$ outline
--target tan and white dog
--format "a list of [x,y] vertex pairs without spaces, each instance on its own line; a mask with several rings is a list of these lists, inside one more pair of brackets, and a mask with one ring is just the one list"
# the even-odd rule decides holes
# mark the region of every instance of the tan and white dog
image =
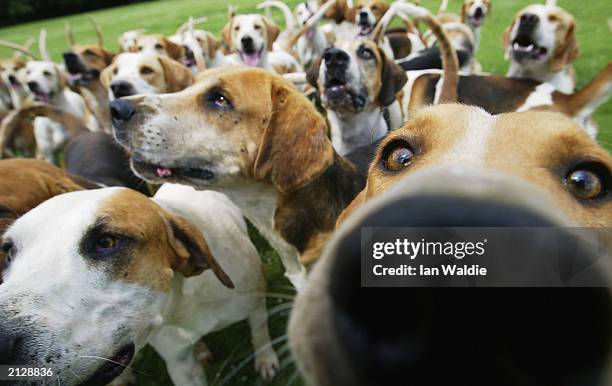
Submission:
[[147,53],[123,53],[118,55],[112,63],[101,73],[101,82],[107,90],[110,100],[137,94],[155,94],[177,92],[191,85],[194,79],[191,71],[182,64],[163,55]]
[[184,51],[182,46],[172,41],[165,36],[158,34],[153,34],[151,35],[141,35],[137,37],[134,47],[129,51],[132,52],[148,53],[155,54],[164,55],[176,61],[180,61],[184,55]]
[[138,38],[145,33],[145,29],[138,29],[134,30],[124,31],[118,38],[118,42],[119,46],[121,52],[132,52],[136,51]]
[[270,344],[265,299],[261,294],[266,288],[257,251],[249,239],[245,222],[240,212],[226,197],[214,192],[198,192],[185,186],[163,186],[153,200],[127,188],[109,188],[65,194],[52,198],[17,220],[4,235],[2,247],[5,254],[4,281],[0,297],[0,355],[3,363],[24,363],[51,368],[55,379],[66,385],[87,383],[106,384],[125,370],[138,350],[148,343],[165,359],[171,378],[176,385],[206,385],[205,375],[200,363],[193,357],[193,346],[201,336],[244,319],[249,319],[255,351],[255,366],[264,378],[271,378],[278,368],[278,359]]
[[486,18],[490,16],[492,11],[492,0],[464,0],[461,9],[460,15],[457,15],[447,12],[448,4],[448,0],[443,0],[442,2],[437,16],[442,23],[449,23],[460,22],[468,26],[472,33],[474,45],[472,49],[474,55],[478,52],[481,38],[481,30]]
[[[25,68],[25,81],[35,100],[46,103],[56,107],[81,119],[85,117],[85,107],[83,99],[80,95],[72,91],[68,86],[67,74],[55,63],[48,61],[27,61]],[[37,157],[54,163],[54,153],[62,148],[69,138],[69,134],[61,124],[52,121],[45,117],[37,117],[34,121],[34,130],[37,146]]]
[[[557,113],[541,112],[510,113],[493,116],[474,106],[440,105],[423,109],[382,142],[371,165],[366,187],[343,214],[344,218],[321,258],[311,272],[306,290],[298,295],[289,325],[291,349],[307,385],[353,385],[357,386],[390,385],[437,385],[568,385],[585,381],[594,386],[610,385],[611,369],[612,268],[610,262],[612,214],[612,157],[569,118]],[[473,288],[464,291],[448,288],[365,288],[361,286],[362,227],[555,227],[564,240],[574,236],[574,232],[601,230],[601,250],[585,252],[586,266],[578,263],[576,248],[563,249],[560,239],[525,245],[511,244],[509,255],[533,247],[542,256],[559,255],[558,268],[544,267],[541,275],[562,275],[559,286],[572,286],[574,276],[587,271],[600,279],[598,288],[547,288],[497,289]],[[523,273],[537,267],[526,262]],[[577,335],[564,335],[569,328]]]
[[238,67],[229,69],[215,69],[206,71],[195,84],[179,93],[122,98],[110,103],[114,122],[114,137],[132,153],[131,167],[139,175],[150,181],[183,183],[202,189],[217,189],[227,195],[279,253],[288,278],[299,290],[304,283],[306,271],[300,262],[318,254],[321,243],[335,223],[336,217],[362,186],[355,167],[333,151],[324,118],[318,113],[312,103],[290,83],[279,76],[260,69]]
[[302,71],[302,67],[296,59],[285,51],[273,51],[273,45],[279,34],[280,30],[273,22],[263,15],[255,14],[233,16],[225,26],[222,31],[222,38],[223,42],[234,54],[230,56],[234,63],[248,66],[261,68],[276,73],[290,73]]
[[506,58],[511,61],[507,76],[518,78],[529,78],[552,84],[560,91],[568,94],[574,92],[575,78],[573,63],[578,58],[579,52],[578,43],[576,35],[576,24],[573,16],[558,6],[551,4],[532,4],[518,12],[513,22],[504,33],[503,42]]

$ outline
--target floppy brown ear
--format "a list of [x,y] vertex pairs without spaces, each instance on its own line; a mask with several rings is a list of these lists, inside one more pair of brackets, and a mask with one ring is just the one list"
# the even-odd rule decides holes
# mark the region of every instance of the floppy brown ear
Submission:
[[68,86],[68,79],[66,74],[57,66],[55,68],[57,74],[59,86],[61,90],[62,89]]
[[168,221],[171,232],[169,236],[170,244],[176,255],[176,259],[171,263],[171,267],[174,271],[179,272],[186,277],[196,276],[208,269],[211,269],[217,278],[228,288],[234,288],[233,282],[220,266],[214,257],[204,237],[198,228],[190,222],[184,218],[176,215],[168,215]]
[[227,50],[231,51],[233,48],[232,38],[232,34],[233,16],[229,21],[223,28],[221,34],[221,41],[226,48]]
[[393,103],[396,99],[396,94],[401,90],[408,80],[405,70],[402,68],[392,60],[385,56],[383,52],[379,49],[383,61],[381,80],[381,87],[378,99],[384,107]]
[[280,33],[280,30],[278,26],[272,21],[266,17],[262,15],[263,22],[266,27],[266,29],[267,47],[268,51],[272,51],[273,48],[273,44],[276,40]]
[[354,4],[354,6],[350,8],[347,8],[346,12],[345,13],[345,19],[348,21],[352,23],[355,23],[356,21],[356,16],[358,9],[358,4]]
[[461,9],[460,18],[462,23],[465,23],[467,18],[468,6],[468,5],[465,1],[462,5]]
[[552,71],[560,71],[566,66],[577,60],[579,53],[578,43],[576,37],[575,24],[573,20],[570,26],[561,45],[555,48],[554,54],[551,60],[550,67]]
[[309,85],[310,85],[315,88],[318,88],[318,82],[320,69],[322,58],[320,57],[313,62],[308,70],[307,69],[306,75],[306,79]]
[[102,53],[103,53],[105,62],[107,66],[111,64],[115,56],[115,54],[111,52],[104,49],[101,49]]
[[209,58],[213,58],[215,55],[220,46],[220,42],[212,34],[208,33],[206,35],[207,39],[208,55]]
[[110,63],[112,64],[108,66],[101,72],[100,77],[100,81],[104,88],[109,89],[111,83],[112,77],[112,72],[113,72],[116,65],[115,63]]
[[316,110],[313,104],[291,84],[281,79],[274,78],[271,83],[270,106],[272,110],[270,120],[261,137],[253,171],[254,177],[258,180],[269,179],[283,195],[301,188],[320,175],[332,164],[334,155],[332,145],[326,134],[327,130],[325,120]]
[[184,53],[184,48],[180,45],[177,44],[171,41],[165,37],[163,37],[164,45],[169,57],[175,60],[180,60]]
[[187,67],[176,61],[164,56],[159,56],[158,59],[163,69],[166,86],[166,92],[171,93],[177,92],[182,90],[193,84],[194,80],[192,72]]
[[513,29],[516,22],[515,18],[512,23],[505,31],[502,36],[502,42],[504,50],[504,56],[505,60],[509,60],[510,58],[510,53],[511,45],[510,38],[512,30]]

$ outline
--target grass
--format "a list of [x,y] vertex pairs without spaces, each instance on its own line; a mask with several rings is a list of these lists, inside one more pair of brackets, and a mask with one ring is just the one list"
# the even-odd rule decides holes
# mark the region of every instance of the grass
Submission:
[[[41,27],[48,30],[48,48],[54,59],[60,61],[62,52],[68,47],[64,34],[64,24],[70,21],[76,40],[81,43],[96,43],[95,33],[85,16],[93,16],[101,26],[106,38],[106,45],[113,50],[117,49],[117,37],[121,32],[131,29],[143,28],[152,33],[170,34],[190,16],[205,16],[209,19],[204,28],[216,32],[220,31],[227,19],[227,2],[207,0],[160,0],[82,14],[29,23],[0,29],[0,38],[16,42],[23,42],[29,38],[36,38]],[[560,5],[573,14],[578,22],[578,37],[581,49],[581,56],[575,65],[578,88],[582,87],[594,77],[612,58],[609,42],[612,35],[608,27],[608,19],[612,13],[612,2],[595,1],[559,0]],[[252,353],[247,325],[243,322],[207,336],[206,341],[216,358],[207,369],[209,384],[220,385],[230,373],[237,373],[226,381],[224,385],[255,385],[263,383],[253,370],[252,360],[239,370],[235,367]],[[501,34],[511,22],[515,13],[532,0],[494,0],[493,13],[484,26],[480,50],[478,57],[485,71],[496,74],[504,74],[509,66],[503,57]],[[149,376],[138,376],[138,385],[171,385],[164,363],[151,348],[147,348],[140,353],[134,367]],[[288,286],[278,256],[252,228],[251,235],[265,263],[265,272],[271,291]],[[594,117],[600,126],[600,141],[612,150],[612,103],[608,102],[598,110]],[[286,362],[286,367],[271,384],[285,386],[290,384],[301,385],[303,381],[294,377],[295,369],[288,360],[286,352],[281,360]],[[270,327],[273,339],[285,335],[287,312],[270,317]],[[254,12],[257,0],[233,0],[232,4],[237,6],[240,13]],[[421,4],[435,11],[439,4],[439,0],[421,0]],[[450,11],[458,11],[462,1],[450,0]],[[269,310],[284,300],[269,298],[268,302]],[[0,48],[0,57],[12,55],[10,51]],[[287,4],[294,5],[299,0],[288,0]],[[283,340],[276,345],[277,349],[286,344]],[[280,15],[275,12],[276,21],[281,22]]]

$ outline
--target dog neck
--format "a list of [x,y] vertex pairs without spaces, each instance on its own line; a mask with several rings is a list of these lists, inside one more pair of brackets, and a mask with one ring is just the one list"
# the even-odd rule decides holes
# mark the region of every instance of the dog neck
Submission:
[[572,93],[574,88],[574,83],[571,76],[571,66],[568,66],[556,72],[551,72],[548,67],[550,65],[546,62],[542,62],[527,66],[522,65],[512,60],[507,76],[509,77],[535,79],[542,82],[546,82],[550,83],[560,91],[566,93]]
[[340,155],[344,155],[357,148],[375,142],[383,137],[387,134],[388,130],[387,124],[384,118],[383,109],[378,105],[371,105],[365,110],[355,114],[351,113],[343,114],[331,110],[327,110],[327,115],[330,122],[331,130],[331,137],[334,148]]

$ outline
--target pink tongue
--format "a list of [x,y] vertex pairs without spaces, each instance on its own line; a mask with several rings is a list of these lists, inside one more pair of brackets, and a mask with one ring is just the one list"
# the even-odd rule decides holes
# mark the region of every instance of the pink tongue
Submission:
[[260,58],[260,57],[259,53],[247,54],[245,52],[244,56],[244,60],[246,65],[255,67],[258,66]]
[[157,175],[161,178],[168,177],[172,175],[172,171],[171,170],[167,168],[160,167],[156,169]]

